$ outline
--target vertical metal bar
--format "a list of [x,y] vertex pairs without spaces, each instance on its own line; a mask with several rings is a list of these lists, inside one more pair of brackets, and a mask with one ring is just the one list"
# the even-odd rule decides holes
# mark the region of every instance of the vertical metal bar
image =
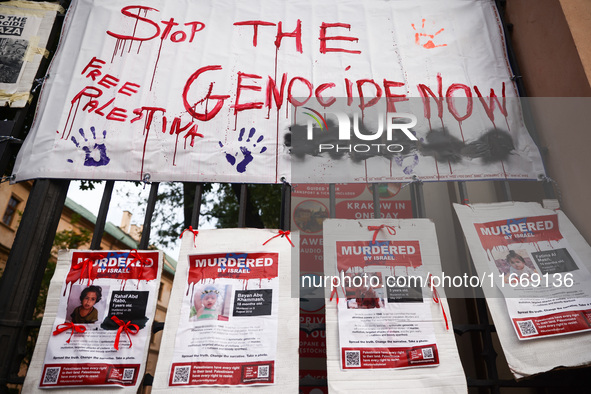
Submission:
[[332,218],[336,218],[336,186],[334,183],[330,183],[332,184],[329,184],[329,217]]
[[483,348],[482,355],[485,361],[487,372],[487,378],[492,381],[491,392],[496,394],[500,392],[499,378],[496,363],[497,353],[496,353],[492,339],[492,327],[488,318],[488,312],[485,300],[482,298],[477,298],[476,301],[478,315],[480,324],[487,327],[484,331],[482,331]]
[[417,211],[417,199],[416,195],[415,190],[412,184],[410,184],[410,196],[412,208],[412,217],[415,218],[419,217]]
[[543,181],[543,188],[545,197],[549,199],[554,199],[556,198],[556,194],[553,187],[552,182],[551,180],[547,179]]
[[144,220],[144,224],[142,230],[142,236],[138,248],[141,250],[147,250],[149,246],[149,242],[151,229],[151,223],[154,211],[158,193],[159,182],[155,182],[151,184],[150,192],[147,204],[145,217]]
[[290,229],[291,213],[291,188],[290,184],[284,181],[282,185],[281,194],[281,201],[280,224],[280,229],[285,231]]
[[503,198],[507,201],[512,201],[512,196],[510,188],[510,185],[508,181],[501,181],[501,188],[503,196]]
[[380,202],[379,193],[379,185],[378,183],[374,183],[373,185],[372,183],[373,204],[373,208],[374,212],[373,213],[373,217],[377,219],[381,218]]
[[99,250],[103,235],[110,202],[112,194],[114,187],[114,181],[107,181],[105,185],[101,202],[98,214],[95,225],[93,236],[91,243],[90,250]]
[[195,194],[193,208],[191,218],[191,226],[195,229],[197,229],[199,224],[200,211],[201,207],[203,190],[203,183],[197,183],[195,187]]
[[459,191],[460,201],[461,204],[468,204],[470,203],[467,191],[466,182],[462,181],[457,182],[457,183]]
[[30,194],[3,274],[0,281],[0,340],[0,392],[7,392],[6,384],[8,379],[18,373],[22,359],[26,350],[27,333],[24,327],[26,320],[30,319],[34,310],[44,272],[48,261],[68,189],[69,180],[54,180],[42,179],[35,182]]
[[[500,389],[498,378],[498,371],[496,365],[496,360],[497,356],[492,339],[492,327],[488,317],[488,313],[485,300],[476,296],[475,301],[479,324],[486,328],[481,332],[482,342],[482,350],[481,354],[485,362],[487,375],[487,379],[492,381],[491,391],[494,393],[498,393]],[[469,204],[470,202],[465,181],[458,182],[459,196],[462,204]],[[508,188],[508,182],[503,182],[505,194],[510,196],[510,192]],[[471,266],[472,262],[471,257],[467,256]]]
[[[416,181],[411,184],[411,197],[414,197],[413,204],[413,210],[416,214],[413,216],[416,218],[422,218],[426,217],[424,198],[423,189],[423,183],[420,181]],[[415,207],[416,204],[416,209]]]
[[[517,60],[517,57],[511,42],[509,28],[508,30],[504,13],[506,0],[494,0],[502,23],[503,30],[505,37],[505,44],[508,56],[509,63],[514,75],[513,79],[518,91],[520,98],[520,103],[522,110],[523,118],[528,132],[534,141],[540,151],[544,170],[546,169],[546,162],[545,158],[546,154],[545,149],[542,149],[540,140],[529,103],[526,91],[525,86]],[[544,182],[543,189],[546,198],[555,199],[555,194],[551,185],[548,185],[549,182]]]
[[248,191],[247,188],[247,184],[241,184],[240,191],[239,211],[238,224],[238,228],[242,228],[246,227],[246,217],[247,195]]

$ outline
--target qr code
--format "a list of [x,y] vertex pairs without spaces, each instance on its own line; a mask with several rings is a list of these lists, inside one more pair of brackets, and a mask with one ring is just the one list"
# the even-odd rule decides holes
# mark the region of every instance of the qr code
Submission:
[[517,322],[520,331],[522,336],[529,336],[538,334],[537,330],[536,330],[535,326],[531,320],[529,320],[525,321]]
[[62,367],[48,367],[45,372],[44,378],[43,380],[43,384],[57,384],[59,375],[61,368]]
[[174,376],[172,382],[174,384],[185,384],[189,383],[190,371],[191,366],[175,366],[174,371]]
[[430,359],[434,358],[433,348],[424,348],[420,350],[422,350],[422,353],[423,359]]
[[345,366],[348,367],[359,367],[361,366],[360,359],[360,352],[358,351],[345,351]]
[[267,365],[263,366],[258,366],[258,372],[257,376],[260,378],[265,378],[269,377],[269,366]]
[[133,368],[125,368],[123,371],[123,376],[122,380],[133,380],[135,369]]

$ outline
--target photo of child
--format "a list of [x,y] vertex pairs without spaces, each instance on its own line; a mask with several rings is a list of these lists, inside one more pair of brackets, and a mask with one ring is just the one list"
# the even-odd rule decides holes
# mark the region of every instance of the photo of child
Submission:
[[495,259],[495,263],[499,271],[504,277],[504,282],[509,283],[510,278],[514,278],[518,280],[522,277],[527,277],[531,279],[531,275],[539,273],[529,257],[523,257],[524,255],[528,256],[527,251],[523,250],[509,250],[510,253],[497,251],[493,252],[493,255]]
[[230,297],[224,296],[227,294],[231,294],[229,290],[230,286],[226,286],[222,289],[212,285],[209,285],[197,290],[194,295],[189,318],[190,321],[213,320],[228,320],[228,316]]
[[510,276],[514,274],[520,277],[524,275],[529,277],[533,274],[538,272],[533,268],[528,267],[524,258],[519,254],[512,250],[511,250],[507,256],[506,255],[506,260],[510,267],[508,275]]
[[[80,304],[68,315],[69,319],[68,320],[76,324],[90,324],[99,320],[99,314],[98,310],[95,306],[101,301],[103,289],[99,286],[91,285],[82,290],[79,295]],[[69,300],[72,301],[72,294]],[[75,289],[72,289],[73,294]]]

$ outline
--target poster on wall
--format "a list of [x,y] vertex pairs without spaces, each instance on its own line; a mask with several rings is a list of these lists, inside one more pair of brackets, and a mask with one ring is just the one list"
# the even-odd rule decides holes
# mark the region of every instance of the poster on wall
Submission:
[[557,213],[536,216],[510,217],[505,219],[470,223],[471,218],[478,215],[466,215],[467,207],[456,205],[455,207],[463,226],[472,226],[478,237],[480,245],[470,245],[471,249],[479,247],[471,253],[484,253],[495,284],[504,296],[509,314],[517,336],[521,340],[568,334],[591,330],[591,275],[586,266],[561,232]]
[[[313,278],[314,283],[318,283],[323,274],[323,249],[322,222],[330,216],[329,184],[293,184],[292,189],[292,228],[300,230],[300,275]],[[317,366],[325,373],[325,363],[317,363],[317,359],[326,359],[326,338],[323,288],[301,287],[300,312],[300,354],[301,362]],[[356,219],[374,218],[374,187],[370,184],[357,183],[353,184],[335,184],[335,214],[337,218]],[[384,218],[412,218],[412,206],[408,189],[397,183],[378,184],[375,189],[379,193],[380,215]]]
[[339,338],[342,369],[400,368],[415,366],[431,366],[439,364],[438,351],[432,321],[429,294],[423,294],[422,282],[408,283],[398,280],[403,286],[396,286],[397,278],[409,278],[419,276],[426,279],[426,274],[422,268],[420,245],[418,241],[370,241],[336,241],[336,257],[338,276],[342,278],[343,302],[337,303],[339,328]]
[[546,209],[537,203],[505,202],[489,204],[454,205],[475,265],[478,275],[486,279],[482,288],[509,366],[515,377],[519,379],[557,368],[578,367],[591,364],[591,356],[578,350],[591,346],[590,323],[591,312],[590,273],[591,249],[586,241],[562,211]]
[[[246,4],[237,0],[209,2],[146,0],[139,5],[127,0],[79,0],[70,5],[60,49],[52,63],[32,129],[17,159],[15,181],[41,177],[87,179],[270,183],[291,182],[406,182],[417,176],[424,181],[482,179],[536,179],[543,171],[539,154],[525,127],[507,59],[499,16],[492,0],[454,0],[433,2],[371,0],[363,2],[347,0],[280,2],[273,0],[259,0]],[[338,122],[339,136],[330,149],[323,141],[325,125],[331,130]],[[293,145],[302,138],[309,150]]]
[[[331,278],[331,301],[327,301],[327,344],[329,388],[352,392],[370,384],[381,392],[400,391],[409,381],[420,382],[421,388],[445,387],[449,385],[457,389],[465,388],[465,382],[449,318],[449,311],[443,292],[438,293],[439,289],[430,287],[430,275],[441,274],[434,224],[425,219],[389,220],[352,220],[330,219],[324,222],[325,275]],[[383,374],[384,369],[405,372]],[[430,382],[422,381],[425,376],[430,376]]]
[[[423,269],[419,240],[384,240],[370,239],[366,241],[336,241],[336,263],[337,275],[335,281],[341,281],[340,286],[333,289],[343,301],[337,304],[341,363],[341,369],[400,368],[414,366],[430,366],[439,364],[438,351],[432,321],[428,288],[423,289],[427,273]],[[330,231],[331,224],[327,223],[326,231]],[[395,233],[394,226],[390,231]],[[368,231],[365,236],[372,235]],[[421,278],[411,280],[406,278]]]
[[28,101],[33,82],[42,58],[48,54],[45,48],[57,12],[63,9],[57,4],[47,3],[15,2],[5,2],[0,5],[0,106],[24,107]]
[[175,351],[170,371],[169,386],[200,385],[230,385],[275,384],[275,368],[278,333],[278,253],[244,253],[237,251],[231,251],[225,253],[188,255],[189,269],[187,287],[181,308],[181,318],[175,341]]
[[297,387],[297,368],[289,371],[291,364],[297,359],[298,331],[297,298],[291,298],[289,279],[292,242],[297,239],[297,235],[285,233],[281,234],[276,230],[230,229],[226,230],[200,230],[196,236],[187,231],[184,235],[163,336],[154,385],[153,392],[176,392],[183,389],[193,390],[197,387],[216,386],[234,387],[275,390]]
[[143,377],[157,300],[162,264],[162,253],[155,251],[73,251],[61,251],[58,260],[58,267],[50,289],[50,295],[57,293],[55,308],[48,304],[40,337],[32,365],[39,363],[38,372],[35,367],[27,376],[26,386],[33,385],[32,389],[40,388],[103,387],[125,387],[136,391]]

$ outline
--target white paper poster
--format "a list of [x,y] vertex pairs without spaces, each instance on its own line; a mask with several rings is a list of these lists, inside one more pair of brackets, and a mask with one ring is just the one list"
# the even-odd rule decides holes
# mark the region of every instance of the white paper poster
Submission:
[[175,349],[170,374],[170,386],[273,384],[275,380],[275,367],[278,333],[278,298],[279,286],[277,253],[243,253],[234,251],[225,253],[188,255],[189,269],[186,293],[181,308],[181,318],[175,341]]
[[455,342],[449,310],[442,288],[431,291],[429,277],[441,274],[434,224],[425,219],[389,220],[351,220],[329,219],[324,222],[325,273],[333,287],[332,299],[326,305],[328,384],[330,391],[358,393],[369,388],[381,392],[465,392],[467,388]]
[[63,10],[59,5],[40,2],[18,2],[5,2],[0,5],[0,105],[7,105],[13,107],[24,107],[29,99],[29,94],[42,57],[47,55],[45,47],[58,10]]
[[[56,271],[59,281],[53,281],[50,293],[55,293],[56,285],[61,290],[56,310],[52,308],[46,309],[42,330],[32,365],[32,369],[27,376],[28,384],[34,384],[40,388],[103,387],[128,387],[136,390],[143,378],[152,324],[157,301],[162,261],[162,252],[152,251],[78,251],[60,252],[58,263],[59,267]],[[41,367],[37,372],[36,363]]]
[[579,350],[591,346],[591,335],[583,332],[591,330],[591,293],[590,268],[591,249],[564,213],[543,208],[537,203],[506,202],[489,204],[454,205],[479,276],[486,278],[483,288],[492,317],[511,370],[517,379],[559,367],[569,367],[585,365],[591,362],[587,353]]
[[200,230],[197,236],[187,231],[184,235],[159,355],[153,388],[154,393],[175,393],[181,390],[204,390],[210,392],[229,390],[233,387],[248,391],[253,390],[259,392],[296,391],[298,383],[298,370],[292,366],[297,361],[298,335],[298,298],[291,295],[291,242],[298,241],[297,234],[279,234],[277,230],[237,229]]
[[418,241],[368,240],[370,241],[336,241],[337,267],[345,300],[338,303],[339,337],[341,352],[341,365],[343,369],[399,368],[437,365],[439,360],[430,307],[431,297],[428,287],[423,288],[422,283],[427,284],[426,275],[422,267],[421,249]]
[[[39,177],[87,179],[277,183],[283,178],[297,182],[332,182],[405,181],[416,175],[423,180],[506,179],[533,179],[543,172],[539,153],[524,127],[516,91],[507,62],[500,21],[493,0],[418,1],[414,0],[328,1],[225,0],[212,2],[148,0],[139,5],[125,0],[77,0],[70,5],[60,49],[52,63],[32,130],[21,150],[15,169],[16,181]],[[405,149],[385,158],[363,149],[387,149],[372,145],[374,136],[335,162],[330,152],[317,155],[309,152],[290,160],[288,141],[297,138],[289,126],[332,123],[339,103],[369,122],[373,112],[412,113],[418,121],[412,132],[398,130],[387,142],[405,138]],[[451,157],[439,157],[449,149],[453,150]]]
[[489,222],[473,224],[488,259],[489,268],[495,278],[494,282],[504,295],[509,314],[518,336],[522,340],[591,330],[591,275],[576,253],[561,234],[556,214],[537,216],[517,217]]

